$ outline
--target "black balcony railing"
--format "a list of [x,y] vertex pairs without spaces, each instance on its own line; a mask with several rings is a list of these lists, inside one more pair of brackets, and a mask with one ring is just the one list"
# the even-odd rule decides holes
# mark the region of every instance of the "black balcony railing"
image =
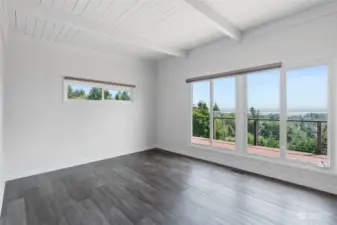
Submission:
[[[289,119],[287,122],[287,149],[295,151],[311,153],[317,155],[327,155],[327,121],[319,120],[295,120]],[[279,148],[279,137],[280,133],[279,128],[279,119],[259,118],[248,118],[248,143],[255,146],[262,146],[266,147]],[[213,139],[225,141],[235,141],[235,118],[225,117],[214,117],[213,120],[214,127],[213,132]],[[209,131],[209,117],[201,117],[193,116],[194,123],[198,126],[206,126],[208,121],[208,127],[204,127],[199,130]],[[209,138],[209,133],[203,136],[196,134],[193,129],[194,136]],[[198,123],[198,120],[202,120],[203,122]],[[221,134],[222,130],[226,135]]]

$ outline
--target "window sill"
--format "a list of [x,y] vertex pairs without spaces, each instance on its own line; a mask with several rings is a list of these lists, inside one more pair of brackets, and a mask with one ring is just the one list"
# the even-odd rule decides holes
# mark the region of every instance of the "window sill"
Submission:
[[336,173],[334,173],[333,169],[330,164],[328,167],[321,167],[317,164],[310,162],[302,161],[290,158],[272,157],[245,152],[243,149],[243,151],[231,150],[232,149],[219,148],[208,146],[193,143],[189,143],[189,147],[198,148],[204,150],[210,150],[210,151],[222,154],[232,155],[240,157],[242,157],[272,164],[275,164],[283,166],[289,166],[296,169],[302,169],[317,172],[336,176]]

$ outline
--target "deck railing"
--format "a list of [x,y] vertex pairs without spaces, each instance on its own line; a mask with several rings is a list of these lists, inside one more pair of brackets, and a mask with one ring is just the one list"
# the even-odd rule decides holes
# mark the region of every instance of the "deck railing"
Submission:
[[[287,122],[287,128],[292,123],[302,127],[303,129],[307,129],[314,133],[314,136],[316,144],[315,149],[313,153],[317,155],[327,155],[327,140],[323,140],[323,132],[327,125],[327,121],[319,120],[298,120],[289,119]],[[252,131],[253,137],[253,141],[252,145],[257,146],[266,146],[262,143],[259,143],[259,136],[263,127],[261,124],[266,121],[269,122],[279,122],[279,119],[259,118],[247,118],[249,130]],[[213,131],[213,139],[216,139],[217,135],[217,131],[216,122],[218,120],[226,121],[231,121],[231,124],[234,125],[234,132],[235,130],[235,118],[227,117],[213,117],[213,122],[214,126]],[[304,151],[301,149],[297,149],[294,147],[289,147],[288,145],[288,150],[299,151]],[[279,141],[279,130],[274,132],[272,135],[278,136],[276,139]],[[194,116],[193,119],[207,119],[207,117],[198,117]],[[306,138],[300,137],[299,138],[304,140]],[[314,123],[314,126],[310,126],[310,124]],[[289,138],[288,133],[287,134],[287,138]],[[218,139],[221,140],[221,138]],[[222,140],[225,141],[227,140]]]

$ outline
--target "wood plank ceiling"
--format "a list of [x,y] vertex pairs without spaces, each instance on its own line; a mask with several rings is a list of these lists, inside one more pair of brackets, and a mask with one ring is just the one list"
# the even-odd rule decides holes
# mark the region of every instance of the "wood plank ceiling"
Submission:
[[241,32],[264,23],[286,16],[329,1],[330,0],[310,0],[306,1],[294,0],[238,0],[234,1],[230,0],[9,0],[7,3],[9,7],[8,12],[11,30],[20,35],[24,35],[36,39],[41,39],[58,43],[92,49],[113,54],[121,54],[148,58],[159,58],[167,55],[186,56],[186,51],[208,42],[221,38],[240,39]]

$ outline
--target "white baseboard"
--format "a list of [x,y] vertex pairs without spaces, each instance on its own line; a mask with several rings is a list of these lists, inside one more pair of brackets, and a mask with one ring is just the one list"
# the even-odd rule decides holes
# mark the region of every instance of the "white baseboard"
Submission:
[[337,195],[337,176],[329,174],[325,174],[300,168],[295,168],[284,165],[280,165],[268,163],[261,160],[245,158],[240,157],[223,153],[210,152],[199,154],[197,154],[202,152],[198,150],[192,151],[187,150],[179,151],[174,148],[163,146],[157,145],[157,148],[167,151],[199,159],[226,166],[253,173],[291,183],[325,192]]

